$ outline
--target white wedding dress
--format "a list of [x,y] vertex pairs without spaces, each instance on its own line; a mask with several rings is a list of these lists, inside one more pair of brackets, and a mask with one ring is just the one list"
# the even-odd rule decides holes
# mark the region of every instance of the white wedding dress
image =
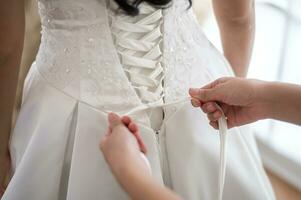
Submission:
[[[173,4],[165,10],[155,9],[143,3],[140,8],[140,14],[135,17],[127,16],[115,9],[116,5],[108,0],[39,0],[39,8],[42,24],[42,37],[39,51],[27,77],[24,90],[22,109],[11,137],[10,146],[14,174],[2,199],[7,200],[118,200],[130,199],[115,180],[98,148],[98,144],[107,127],[107,113],[113,111],[122,114],[129,114],[138,122],[142,136],[149,150],[147,157],[150,162],[153,176],[187,200],[216,200],[218,193],[219,147],[219,136],[215,130],[209,126],[206,116],[198,109],[193,108],[188,99],[188,87],[200,87],[221,76],[229,76],[233,74],[224,57],[212,46],[203,33],[191,9],[187,10],[188,0],[173,0]],[[223,199],[232,200],[265,200],[274,199],[274,195],[262,165],[254,139],[248,128],[231,128],[228,136],[227,169]]]

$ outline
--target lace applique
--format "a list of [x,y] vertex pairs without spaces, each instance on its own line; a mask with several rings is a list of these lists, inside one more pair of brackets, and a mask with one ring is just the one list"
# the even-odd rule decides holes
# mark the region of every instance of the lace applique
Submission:
[[[82,1],[54,1],[40,0],[39,4],[42,23],[42,39],[40,49],[36,59],[37,67],[43,76],[58,89],[63,90],[69,94],[94,106],[114,110],[127,110],[143,103],[161,103],[163,97],[168,102],[186,97],[189,87],[200,87],[219,75],[212,69],[208,70],[208,67],[225,65],[225,61],[211,45],[203,34],[191,10],[186,9],[188,5],[186,0],[177,0],[168,9],[162,10],[142,5],[140,16],[132,17],[121,15],[113,16],[110,30],[108,19],[108,9],[105,1],[90,1],[86,3]],[[112,39],[112,34],[115,41],[115,46]]]
[[71,2],[42,1],[38,3],[42,22],[42,36],[40,48],[36,60],[38,69],[45,79],[57,88],[80,100],[99,108],[114,111],[125,111],[141,104],[139,99],[129,83],[126,76],[121,67],[116,50],[113,44],[109,27],[105,2],[97,2],[86,4],[82,2]]
[[[220,66],[225,66],[225,60],[221,55],[211,44],[207,39],[197,21],[192,9],[187,9],[189,5],[187,0],[177,0],[168,8],[164,12],[164,22],[163,26],[164,34],[163,46],[164,46],[163,62],[166,63],[165,91],[166,101],[172,101],[186,97],[190,87],[200,87],[206,84],[215,78],[218,78],[221,73]],[[217,68],[220,70],[215,70],[212,66]],[[229,73],[229,71],[224,73]]]

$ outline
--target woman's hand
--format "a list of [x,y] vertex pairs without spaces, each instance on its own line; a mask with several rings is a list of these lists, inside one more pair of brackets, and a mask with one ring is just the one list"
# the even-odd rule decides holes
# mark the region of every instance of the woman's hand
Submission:
[[222,109],[224,113],[227,118],[228,126],[230,128],[246,124],[265,118],[265,114],[266,104],[259,94],[261,90],[263,83],[262,81],[254,80],[249,80],[241,78],[224,77],[217,80],[211,83],[200,89],[190,89],[189,92],[192,98],[192,105],[196,107],[200,107],[207,115],[210,121],[210,125],[216,129],[218,128],[218,124],[217,120],[223,115],[216,105],[217,102]]
[[108,120],[110,125],[105,136],[101,140],[100,144],[100,148],[107,162],[110,166],[113,173],[120,182],[126,177],[125,173],[134,173],[138,172],[144,175],[150,175],[150,170],[148,165],[146,161],[142,158],[141,152],[146,153],[146,147],[141,138],[137,125],[128,117],[124,117],[120,118],[117,114],[110,113],[108,116]]

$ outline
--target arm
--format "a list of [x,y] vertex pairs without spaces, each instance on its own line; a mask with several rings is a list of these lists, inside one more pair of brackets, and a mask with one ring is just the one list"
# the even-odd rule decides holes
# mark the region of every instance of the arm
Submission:
[[220,30],[221,38],[225,57],[227,58],[231,65],[236,75],[242,77],[246,76],[251,55],[253,46],[255,25],[255,17],[254,0],[213,0],[213,6],[215,14]]
[[296,124],[301,125],[301,86],[299,85],[275,82],[268,82],[248,79],[224,77],[219,79],[200,89],[191,89],[189,94],[193,97],[192,104],[197,107],[200,106],[207,115],[211,125],[215,128],[218,128],[217,120],[221,117],[221,113],[215,105],[214,101],[219,103],[228,119],[228,127],[230,128],[246,124],[257,121],[257,120],[270,118],[284,121]]
[[8,170],[8,160],[9,156],[8,151],[8,145],[9,135],[11,127],[11,121],[18,78],[19,66],[20,63],[23,45],[24,31],[24,4],[23,0],[8,0],[10,1],[1,0],[0,3],[0,62],[0,95],[1,99],[0,106],[0,167],[0,186],[3,187],[4,181],[5,176]]
[[141,199],[148,200],[181,200],[181,198],[176,195],[171,191],[167,188],[160,184],[155,181],[150,175],[146,175],[140,172],[141,171],[134,166],[123,170],[120,170],[120,172],[114,174],[119,182],[125,190],[133,200],[137,200]]
[[107,132],[100,142],[100,148],[113,174],[118,182],[133,200],[141,200],[139,199],[148,200],[181,200],[178,196],[162,185],[156,182],[151,175],[149,167],[141,156],[141,152],[147,153],[146,147],[140,135],[137,124],[129,117],[123,117],[121,118],[117,115],[112,113],[108,115],[109,128]]
[[266,118],[270,118],[288,122],[296,124],[301,125],[301,86],[299,85],[285,83],[275,82],[265,82],[261,87],[259,93],[262,102],[266,102],[266,112],[265,114]]

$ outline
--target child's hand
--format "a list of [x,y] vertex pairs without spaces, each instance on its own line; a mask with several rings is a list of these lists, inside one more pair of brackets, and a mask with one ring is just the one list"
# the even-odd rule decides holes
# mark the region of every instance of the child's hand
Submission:
[[107,133],[101,140],[100,144],[100,148],[115,177],[119,180],[125,177],[125,173],[143,173],[143,175],[150,175],[150,170],[148,165],[142,157],[140,152],[146,153],[146,147],[141,138],[137,125],[128,117],[123,117],[121,118],[117,115],[113,113],[108,114],[109,126]]

